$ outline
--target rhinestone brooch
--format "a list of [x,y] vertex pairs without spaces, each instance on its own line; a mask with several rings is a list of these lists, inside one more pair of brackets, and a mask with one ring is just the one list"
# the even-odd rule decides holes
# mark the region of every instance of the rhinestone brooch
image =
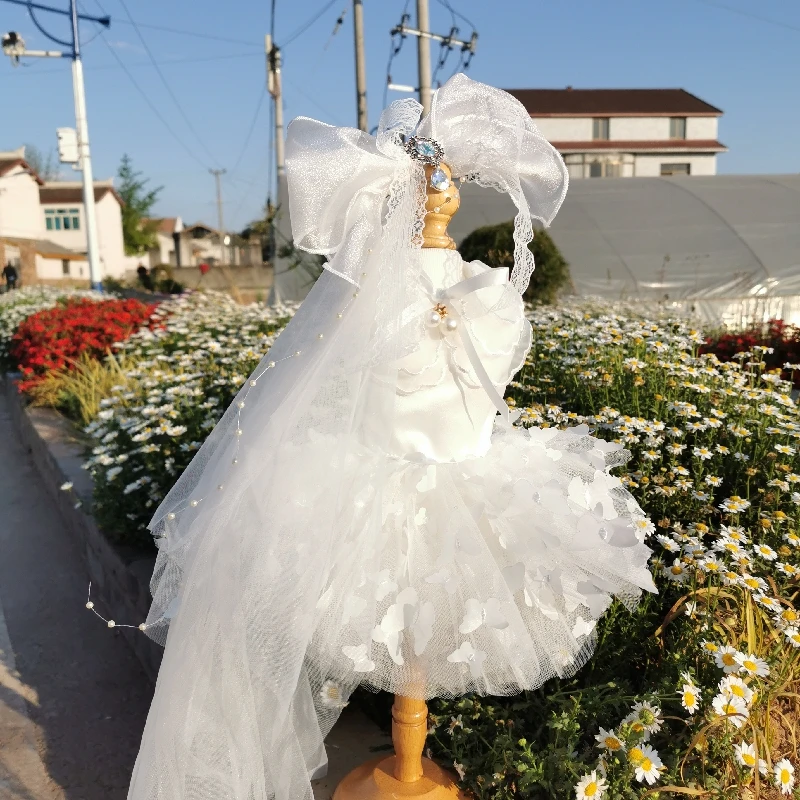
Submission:
[[407,138],[404,143],[404,147],[407,153],[414,159],[422,163],[438,167],[444,156],[444,151],[441,145],[433,139],[421,137],[416,137],[412,136]]

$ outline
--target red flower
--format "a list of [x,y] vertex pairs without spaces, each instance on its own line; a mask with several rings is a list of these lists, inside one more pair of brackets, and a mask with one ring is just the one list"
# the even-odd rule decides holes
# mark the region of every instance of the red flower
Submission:
[[11,353],[26,379],[18,385],[24,391],[39,382],[48,371],[68,366],[84,352],[98,359],[114,348],[114,343],[123,341],[144,325],[152,326],[151,315],[157,305],[148,305],[133,299],[115,300],[96,302],[84,300],[71,301],[59,306],[36,313],[21,323],[12,340]]

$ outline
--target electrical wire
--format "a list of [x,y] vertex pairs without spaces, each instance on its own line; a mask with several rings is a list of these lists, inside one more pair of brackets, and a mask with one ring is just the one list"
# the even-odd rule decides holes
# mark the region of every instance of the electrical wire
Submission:
[[439,4],[445,7],[450,13],[453,20],[453,26],[455,26],[455,18],[458,17],[472,29],[473,33],[476,29],[475,25],[464,15],[453,8],[449,0],[437,0]]
[[175,105],[176,109],[197,141],[213,163],[219,166],[219,162],[205,144],[184,110],[177,96],[172,89],[158,63],[155,59],[147,41],[131,15],[125,0],[118,0],[135,30],[139,39],[143,46],[148,57],[155,68],[158,75],[161,81]]
[[148,95],[142,88],[108,41],[104,33],[102,37],[112,55],[117,61],[119,65],[155,116],[159,119],[166,129],[176,141],[190,157],[205,169],[207,166],[205,162],[197,156],[194,152],[175,131],[159,110],[153,103]]
[[227,37],[222,37],[205,33],[140,22],[136,23],[131,22],[122,18],[112,17],[111,21],[116,24],[130,25],[134,24],[141,28],[209,40],[232,44],[237,44],[249,47],[261,49],[262,45],[251,41]]
[[302,35],[320,19],[331,7],[335,5],[338,0],[328,0],[319,11],[291,34],[283,41],[282,46],[284,48],[286,47]]
[[752,19],[786,29],[800,32],[800,27],[792,25],[758,15],[711,0],[696,0],[708,6],[724,10]]
[[254,114],[239,155],[230,171],[230,175],[235,175],[244,156],[257,123],[267,93],[266,88],[262,88],[257,105],[256,110]]

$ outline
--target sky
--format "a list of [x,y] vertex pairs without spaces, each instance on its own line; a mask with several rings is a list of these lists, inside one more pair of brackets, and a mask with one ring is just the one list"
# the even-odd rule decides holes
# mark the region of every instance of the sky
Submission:
[[[461,38],[478,33],[477,51],[467,72],[472,78],[503,88],[684,88],[723,110],[718,138],[731,149],[717,158],[719,173],[791,173],[800,171],[800,3],[792,0],[554,0],[449,0],[450,6],[466,19],[455,17]],[[112,177],[124,153],[161,194],[153,214],[217,224],[215,184],[209,169],[226,169],[222,185],[226,230],[239,230],[259,215],[268,192],[274,154],[270,150],[270,99],[265,90],[264,34],[271,29],[271,0],[79,0],[83,13],[112,16],[111,28],[103,34],[92,22],[81,23],[89,128],[96,179]],[[285,120],[304,114],[337,125],[356,125],[352,0],[275,0],[274,39],[283,52]],[[30,143],[46,153],[56,147],[56,128],[75,126],[69,60],[36,58],[15,69],[0,58],[0,151]],[[415,22],[415,0],[364,0],[369,127],[376,125],[386,94],[390,33],[406,8]],[[0,31],[19,31],[30,49],[56,48],[37,30],[24,8],[0,0]],[[416,84],[416,39],[408,37],[391,65],[394,83]],[[431,30],[446,35],[454,22],[446,0],[430,0]],[[68,38],[67,17],[39,12],[39,20],[59,38]],[[439,74],[442,82],[454,72],[459,54],[453,52]],[[81,177],[66,165],[61,177],[76,180]],[[43,0],[66,9],[68,0]],[[389,90],[388,102],[407,95]],[[344,10],[344,21],[334,35],[337,19]],[[435,66],[439,47],[432,45],[432,59]]]

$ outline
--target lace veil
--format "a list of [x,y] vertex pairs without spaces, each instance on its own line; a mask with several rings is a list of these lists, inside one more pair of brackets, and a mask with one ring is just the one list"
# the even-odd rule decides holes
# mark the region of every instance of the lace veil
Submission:
[[369,472],[363,480],[379,495],[390,464],[376,430],[389,439],[393,421],[397,358],[414,347],[414,334],[401,322],[418,280],[409,253],[420,246],[425,197],[423,169],[403,148],[403,138],[415,133],[437,139],[456,175],[510,194],[516,205],[514,286],[524,292],[534,265],[527,246],[532,234],[530,216],[549,223],[563,199],[568,181],[562,160],[536,129],[522,105],[508,95],[457,74],[435,94],[431,115],[418,126],[420,106],[410,99],[394,103],[382,114],[377,137],[299,117],[288,127],[286,157],[295,245],[328,258],[322,276],[159,508],[150,526],[160,548],[152,582],[153,601],[145,632],[167,647],[129,794],[131,800],[312,800],[310,778],[326,768],[323,740],[342,708],[323,691],[327,682],[337,681],[343,701],[358,682],[358,673],[343,673],[339,660],[314,648],[314,634],[320,624],[319,598],[324,591],[332,554],[348,546],[346,535],[330,521],[348,519],[360,489],[344,482],[342,468],[364,451],[359,432],[371,428]]

